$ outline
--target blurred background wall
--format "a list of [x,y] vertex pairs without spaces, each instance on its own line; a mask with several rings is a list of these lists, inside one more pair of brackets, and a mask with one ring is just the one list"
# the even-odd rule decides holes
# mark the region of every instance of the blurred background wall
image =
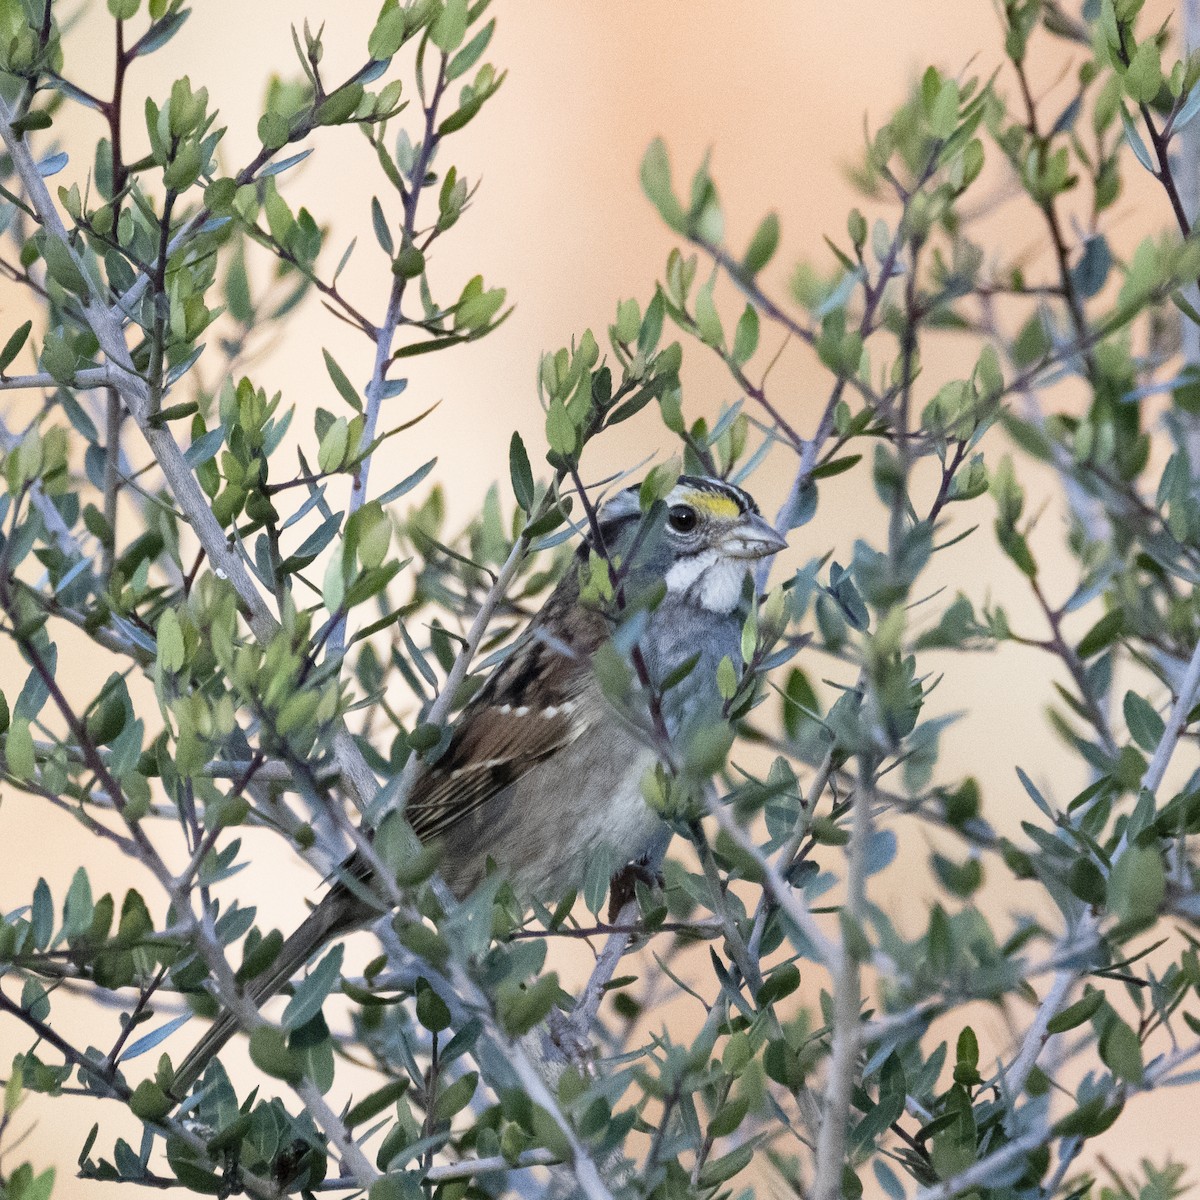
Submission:
[[[491,480],[506,477],[508,436],[517,427],[531,447],[541,444],[542,419],[533,384],[539,356],[591,326],[601,342],[621,297],[649,298],[673,240],[639,192],[637,166],[651,137],[666,138],[679,179],[711,149],[733,247],[743,246],[767,208],[779,210],[783,245],[763,282],[781,297],[796,259],[832,265],[821,235],[844,241],[845,213],[857,201],[843,170],[861,153],[863,122],[877,129],[927,64],[986,77],[1001,63],[1001,35],[994,6],[984,0],[847,0],[836,5],[767,0],[733,6],[715,0],[510,2],[496,6],[500,24],[487,58],[510,73],[499,94],[442,160],[482,183],[472,211],[438,247],[434,276],[450,298],[476,270],[507,291],[517,311],[496,335],[450,353],[413,360],[408,391],[393,403],[410,416],[441,400],[437,413],[376,456],[371,490],[381,491],[436,453],[453,523],[473,510]],[[132,71],[127,131],[135,155],[145,142],[140,99],[163,96],[180,73],[207,87],[226,125],[225,166],[237,167],[256,150],[255,127],[268,75],[297,73],[289,24],[328,21],[325,64],[331,79],[346,74],[361,61],[375,5],[319,0],[202,0],[172,45]],[[1040,656],[1015,648],[974,660],[969,676],[953,671],[934,699],[938,711],[972,710],[944,739],[946,778],[972,773],[985,781],[988,818],[1005,829],[1017,829],[1023,803],[1012,769],[1018,761],[1057,799],[1066,800],[1081,781],[1060,776],[1042,713],[1052,693]],[[374,254],[364,179],[376,176],[366,143],[343,131],[325,131],[313,156],[287,181],[286,194],[334,230],[324,262],[331,266],[352,236],[361,241],[342,288],[369,317],[380,317],[387,293],[386,265]],[[96,889],[128,884],[123,863],[101,861],[80,828],[15,793],[0,803],[0,906],[22,904],[41,869],[59,898],[80,861],[96,867]],[[310,299],[251,374],[305,414],[332,396],[320,355],[326,346],[355,380],[370,374],[371,346]],[[1140,1099],[1110,1137],[1106,1152],[1116,1164],[1172,1154],[1200,1163],[1183,1094]],[[845,562],[855,537],[880,519],[856,472],[823,485],[818,518],[793,536],[792,564],[833,548]],[[1005,604],[1037,633],[1042,631],[1014,569],[991,554],[982,535],[937,563],[935,582]],[[53,1120],[29,1106],[21,1116],[39,1120],[17,1157],[60,1166],[59,1196],[116,1195],[115,1188],[70,1179],[83,1135],[104,1106],[80,1101],[76,1126],[63,1127],[67,1107],[55,1105]],[[917,920],[936,891],[920,871],[928,846],[923,829],[899,825],[904,852],[897,871],[873,883],[873,899]],[[795,426],[810,432],[829,387],[813,356],[792,347],[772,378]],[[86,14],[68,38],[68,76],[104,95],[112,85],[108,19]],[[738,398],[726,373],[700,346],[686,344],[685,411],[692,417]],[[296,866],[264,868],[262,906],[267,923],[294,920],[319,883]],[[602,445],[590,476],[668,450],[667,436],[648,413]],[[1163,199],[1132,171],[1115,223],[1128,242],[1171,223]],[[1016,203],[990,218],[998,245],[1037,260],[1043,234]],[[780,451],[762,468],[753,487],[765,509],[775,511],[793,467]],[[63,656],[63,682],[81,696],[111,667],[82,653]],[[1074,68],[1061,59],[1034,63],[1038,87],[1067,93]],[[0,333],[26,319],[21,293],[0,291]],[[99,135],[99,120],[82,115],[62,132],[68,150]],[[929,379],[944,380],[957,354],[952,344],[925,358]],[[23,1031],[0,1023],[0,1063],[28,1044]],[[1052,509],[1035,534],[1047,547],[1062,538],[1062,515]],[[984,1059],[1006,1050],[1004,1023],[992,1013]],[[6,394],[7,412],[30,415],[35,398]],[[60,180],[84,179],[89,156],[79,154]],[[107,1122],[98,1149],[110,1131],[138,1137],[133,1125]],[[985,497],[969,520],[991,524],[991,504]],[[3,646],[0,663],[8,679],[21,669]],[[168,1044],[178,1056],[195,1033],[190,1028]],[[39,861],[49,841],[59,853],[49,870]]]

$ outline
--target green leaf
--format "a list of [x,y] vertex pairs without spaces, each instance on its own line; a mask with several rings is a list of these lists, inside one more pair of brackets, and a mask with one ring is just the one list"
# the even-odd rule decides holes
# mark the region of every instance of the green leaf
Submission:
[[753,277],[767,265],[776,252],[780,238],[780,223],[776,212],[770,212],[762,221],[754,234],[742,260],[742,265],[747,275]]
[[438,1121],[448,1121],[469,1104],[477,1088],[479,1076],[477,1072],[467,1072],[438,1094],[434,1106],[434,1118]]
[[297,987],[282,1016],[282,1023],[285,1029],[294,1030],[304,1026],[321,1011],[323,1003],[338,981],[345,947],[339,944],[333,948]]
[[1033,578],[1037,575],[1037,565],[1025,537],[1012,526],[998,521],[994,524],[998,544],[1020,570],[1028,577]]
[[393,360],[418,356],[439,351],[447,347],[458,344],[467,340],[466,335],[448,335],[440,337],[436,337],[426,341],[413,343],[409,345],[401,347],[393,353]]
[[69,940],[88,930],[91,924],[94,908],[91,887],[86,871],[81,867],[76,870],[64,901],[63,918],[63,928]]
[[669,158],[665,143],[661,138],[656,138],[648,148],[641,165],[640,177],[643,190],[668,226],[677,233],[684,233],[687,222],[686,215],[672,189]]
[[573,458],[577,448],[577,430],[561,400],[556,397],[551,401],[547,412],[546,425],[547,442],[554,453],[564,458]]
[[304,1076],[312,1081],[323,1095],[332,1087],[335,1074],[333,1044],[328,1025],[319,1011],[310,1021],[293,1031],[288,1040],[289,1051],[299,1060]]
[[1076,649],[1080,659],[1086,659],[1096,654],[1112,643],[1123,632],[1124,618],[1124,611],[1119,607],[1102,616],[1079,642]]
[[3,1104],[0,1110],[5,1118],[10,1117],[17,1109],[21,1101],[23,1082],[23,1075],[21,1067],[14,1062],[12,1071],[5,1085],[3,1095]]
[[1145,143],[1122,102],[1120,109],[1122,120],[1127,141],[1135,156],[1144,168],[1152,174],[1156,174],[1155,164]]
[[1159,743],[1165,730],[1165,723],[1159,714],[1143,697],[1132,691],[1128,691],[1124,697],[1123,706],[1124,717],[1131,736],[1141,749],[1152,754]]
[[510,991],[503,988],[498,999],[499,1015],[506,1030],[514,1036],[522,1036],[543,1021],[554,1005],[561,991],[557,973],[552,971],[544,975],[529,987],[515,987]]
[[947,79],[942,83],[929,115],[930,129],[934,136],[944,141],[949,139],[953,133],[958,120],[959,100],[959,90],[956,82],[952,79]]
[[736,326],[732,355],[733,359],[739,366],[745,364],[752,356],[757,348],[759,339],[759,320],[757,312],[751,305],[747,304]]
[[140,0],[107,0],[107,6],[111,15],[118,20],[128,20],[135,16],[140,5]]
[[1099,1050],[1101,1058],[1117,1078],[1135,1084],[1141,1083],[1144,1071],[1141,1046],[1136,1032],[1122,1020],[1114,1016],[1101,1036]]
[[831,478],[852,469],[862,458],[862,454],[854,454],[831,460],[813,469],[809,477],[812,480]]
[[1088,904],[1103,905],[1107,894],[1107,884],[1104,876],[1099,867],[1087,857],[1079,857],[1071,865],[1067,873],[1066,883],[1073,894]]
[[297,1083],[302,1077],[302,1067],[297,1057],[289,1051],[284,1034],[275,1026],[263,1025],[252,1030],[249,1040],[249,1051],[252,1062],[267,1075]]
[[331,473],[337,471],[345,460],[348,447],[348,424],[345,418],[339,417],[332,423],[321,441],[318,453],[318,466],[322,473]]
[[371,203],[371,214],[374,233],[380,246],[390,258],[394,253],[394,243],[391,231],[381,205],[377,197],[373,197]]
[[32,321],[26,321],[11,335],[0,352],[0,373],[5,372],[15,359],[27,340],[32,327]]
[[1165,895],[1166,881],[1162,859],[1157,848],[1132,845],[1118,858],[1110,873],[1107,891],[1107,908],[1120,918],[1122,924],[1137,928],[1149,925],[1155,918]]
[[408,1090],[409,1082],[405,1077],[391,1081],[353,1105],[344,1118],[345,1124],[351,1128],[373,1118],[396,1102]]
[[724,335],[722,325],[713,300],[713,281],[711,280],[697,292],[695,311],[695,319],[699,335],[704,343],[716,349],[721,349],[724,345]]
[[139,1119],[150,1122],[159,1121],[169,1113],[175,1105],[175,1101],[167,1095],[155,1081],[148,1079],[142,1081],[135,1090],[129,1102],[130,1109]]
[[314,114],[313,120],[316,125],[328,126],[346,123],[355,113],[363,97],[364,89],[361,83],[351,82],[339,89],[322,102]]
[[[368,1200],[418,1200],[426,1194],[410,1175],[402,1173],[394,1176],[386,1176],[378,1179],[371,1185],[368,1195]],[[395,1127],[397,1131],[403,1132],[402,1127]]]
[[708,1126],[707,1134],[711,1138],[728,1136],[737,1130],[748,1111],[750,1098],[745,1094],[724,1104],[714,1115]]
[[338,392],[345,401],[357,412],[363,412],[362,398],[357,390],[328,351],[323,349],[323,354],[328,373]]
[[1104,993],[1097,989],[1089,992],[1081,999],[1056,1015],[1047,1024],[1047,1034],[1056,1034],[1068,1031],[1084,1023],[1095,1014],[1104,1002]]
[[973,1029],[969,1026],[965,1026],[961,1031],[958,1038],[956,1048],[956,1060],[958,1064],[966,1065],[972,1067],[977,1067],[979,1062],[979,1046],[977,1037]]
[[171,673],[180,671],[184,666],[186,659],[184,640],[178,617],[173,609],[167,608],[162,613],[156,631],[157,661],[163,671]]
[[1088,1138],[1097,1136],[1107,1130],[1121,1113],[1123,1102],[1118,1101],[1110,1105],[1105,1094],[1094,1097],[1053,1125],[1052,1131],[1055,1136]]
[[393,57],[405,40],[406,32],[406,11],[398,6],[384,10],[368,38],[368,52],[375,61],[387,60]]
[[82,297],[86,297],[89,292],[88,282],[74,255],[65,243],[50,233],[41,238],[41,249],[48,273],[52,279],[65,289]]
[[698,1182],[701,1189],[712,1188],[732,1178],[743,1170],[752,1160],[755,1148],[754,1143],[747,1143],[725,1155],[707,1163],[701,1172]]
[[776,1003],[795,992],[800,987],[801,979],[799,970],[794,964],[786,963],[774,969],[755,994],[755,1005],[761,1009]]
[[46,333],[39,358],[41,367],[58,382],[68,386],[73,382],[74,373],[79,364],[79,358],[69,339],[60,330],[51,330]]
[[369,570],[373,570],[382,566],[389,548],[392,532],[391,520],[382,512],[382,506],[377,502],[372,502],[361,510],[357,517],[360,528],[358,539],[358,556],[363,566]]
[[48,884],[40,877],[35,886],[30,915],[31,930],[35,947],[42,950],[47,947],[53,934],[54,924],[54,913],[52,896]]
[[446,69],[446,80],[451,81],[466,73],[479,59],[489,44],[495,28],[495,19],[488,22],[449,62]]
[[416,1017],[423,1027],[434,1033],[442,1032],[449,1027],[451,1020],[450,1012],[444,1001],[433,990],[424,978],[418,978],[416,988]]
[[18,721],[11,725],[8,731],[5,750],[8,769],[15,779],[26,781],[33,778],[36,764],[34,747],[29,721]]
[[22,985],[20,1004],[23,1009],[36,1020],[45,1022],[49,1017],[51,1009],[49,990],[35,978],[27,977]]
[[1155,100],[1163,83],[1161,56],[1155,37],[1147,37],[1136,49],[1126,71],[1124,79],[1125,87],[1132,99],[1141,104],[1148,104]]
[[132,889],[127,892],[123,901],[117,936],[118,942],[124,946],[133,946],[153,930],[153,923],[144,900],[138,892]]
[[724,655],[719,663],[716,676],[718,692],[723,700],[731,700],[736,694],[739,684],[739,677],[737,669],[729,655]]
[[506,296],[506,288],[483,289],[482,276],[476,276],[465,287],[454,309],[454,326],[457,331],[473,332],[485,327],[502,307]]
[[522,440],[518,432],[514,431],[510,442],[509,455],[510,477],[515,498],[523,511],[528,515],[532,512],[535,494],[530,462]]
[[268,968],[276,959],[283,944],[283,936],[278,929],[272,929],[251,946],[249,938],[244,945],[242,962],[237,972],[237,978],[241,982],[254,978]]
[[392,268],[394,274],[406,279],[418,278],[424,271],[426,266],[426,260],[423,252],[413,244],[409,243],[402,246],[393,263]]
[[460,46],[465,36],[468,23],[468,10],[466,0],[445,0],[444,6],[432,23],[429,33],[430,40],[446,54],[451,54]]

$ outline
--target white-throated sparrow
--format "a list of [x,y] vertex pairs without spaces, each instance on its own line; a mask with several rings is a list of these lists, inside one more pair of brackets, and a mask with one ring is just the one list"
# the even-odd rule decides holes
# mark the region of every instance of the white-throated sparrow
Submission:
[[[714,675],[724,656],[739,664],[745,581],[750,563],[786,546],[745,491],[717,478],[682,476],[663,504],[643,514],[635,487],[621,492],[604,505],[578,556],[581,567],[595,551],[610,562],[616,602],[581,597],[581,569],[570,569],[508,654],[465,708],[442,755],[421,770],[404,812],[419,839],[439,844],[441,876],[457,896],[469,894],[493,864],[521,895],[556,899],[582,883],[590,859],[602,852],[619,867],[642,857],[662,823],[642,799],[641,780],[658,758],[651,738],[605,697],[592,666],[593,655],[612,638],[636,655],[651,692],[690,659],[696,662],[685,678],[658,698],[660,722],[672,740],[722,714]],[[285,942],[271,966],[248,986],[256,1005],[277,992],[326,942],[378,917],[378,910],[339,881]],[[217,1020],[176,1071],[171,1092],[182,1097],[237,1026],[226,1013]],[[369,877],[367,865],[352,855],[337,873],[341,879]]]

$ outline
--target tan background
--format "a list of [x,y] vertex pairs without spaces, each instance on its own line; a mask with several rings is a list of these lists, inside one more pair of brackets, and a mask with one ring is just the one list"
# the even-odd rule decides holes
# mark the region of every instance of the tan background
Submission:
[[[481,343],[414,363],[408,392],[392,404],[408,416],[441,399],[436,415],[378,455],[371,488],[380,491],[437,452],[453,518],[469,514],[489,481],[506,476],[508,438],[514,426],[539,445],[541,421],[533,384],[539,354],[591,326],[600,338],[622,296],[647,300],[673,241],[637,187],[637,165],[651,137],[665,136],[680,180],[711,147],[733,247],[742,246],[768,206],[779,210],[785,231],[781,252],[763,279],[782,296],[791,267],[801,256],[829,269],[822,233],[844,242],[845,212],[855,201],[842,170],[860,150],[864,116],[876,128],[927,63],[986,76],[998,65],[1001,36],[992,5],[981,0],[815,3],[536,3],[511,1],[498,7],[500,25],[488,59],[511,72],[497,98],[439,161],[483,182],[472,212],[437,248],[432,277],[445,301],[475,272],[508,289],[517,311],[501,332]],[[323,2],[203,0],[168,50],[133,69],[126,130],[132,158],[144,143],[142,95],[163,96],[178,73],[207,86],[226,123],[225,166],[232,169],[249,159],[266,76],[295,73],[289,22],[329,20],[325,68],[332,80],[360,63],[374,5]],[[1060,801],[1074,793],[1080,776],[1059,768],[1041,716],[1050,691],[1041,657],[1015,648],[954,669],[934,699],[935,711],[973,710],[945,739],[947,779],[969,772],[984,780],[989,818],[1007,829],[1026,813],[1012,769],[1019,762]],[[329,269],[351,236],[360,237],[343,289],[370,318],[380,317],[389,279],[370,232],[367,204],[377,174],[364,143],[347,130],[318,137],[318,153],[286,182],[285,193],[335,229],[323,261]],[[104,861],[77,827],[13,792],[0,805],[0,907],[25,903],[38,871],[46,872],[58,901],[79,862],[95,867],[97,891],[129,884],[127,867]],[[301,408],[334,403],[319,352],[327,346],[355,381],[370,373],[371,346],[309,302],[253,377]],[[69,1179],[81,1140],[92,1120],[108,1117],[97,1151],[118,1132],[137,1140],[137,1128],[103,1105],[78,1102],[45,1110],[12,1161],[61,1164],[59,1195],[113,1195],[112,1189]],[[1194,1097],[1181,1094],[1139,1100],[1108,1140],[1107,1153],[1118,1166],[1173,1153],[1200,1165],[1185,1107]],[[878,515],[857,472],[823,488],[819,519],[794,536],[796,563],[833,547],[844,562],[859,531],[878,530]],[[988,556],[983,536],[942,557],[934,581],[1009,605],[1029,634],[1043,632],[1011,567]],[[934,890],[917,871],[928,845],[923,829],[900,823],[906,867],[876,883],[873,894],[912,932]],[[792,350],[772,379],[794,425],[811,431],[829,386],[808,354]],[[112,79],[106,20],[88,17],[69,40],[67,76],[105,95]],[[317,880],[274,860],[260,869],[263,915],[280,925],[299,915]],[[696,346],[688,346],[686,411],[695,415],[737,398],[727,376]],[[606,443],[592,461],[592,477],[667,446],[649,415]],[[1144,180],[1118,206],[1119,229],[1129,238],[1169,223],[1167,206]],[[1004,252],[1040,252],[1042,234],[1026,210],[1010,204],[992,226]],[[756,479],[755,492],[770,512],[783,496],[792,464],[778,452]],[[74,694],[87,696],[111,664],[64,654],[63,678]],[[1040,88],[1058,85],[1048,112],[1065,103],[1061,60],[1036,63]],[[959,357],[953,346],[926,358],[927,376],[940,381]],[[20,295],[5,291],[0,333],[24,319]],[[7,1021],[0,1025],[0,1063],[28,1040]],[[1053,509],[1036,534],[1041,547],[1056,545],[1063,527]],[[1004,1024],[992,1016],[983,1058],[1005,1052]],[[67,147],[97,135],[95,117],[64,131]],[[961,526],[993,517],[986,498],[955,517]],[[78,1032],[86,1011],[56,1004],[56,1017]],[[9,396],[5,412],[30,415],[35,400]],[[94,1038],[110,1044],[116,1017],[109,1013]],[[82,179],[86,156],[77,156],[61,179]],[[3,657],[4,678],[19,688],[18,664]],[[194,1034],[188,1029],[167,1046],[178,1057]]]

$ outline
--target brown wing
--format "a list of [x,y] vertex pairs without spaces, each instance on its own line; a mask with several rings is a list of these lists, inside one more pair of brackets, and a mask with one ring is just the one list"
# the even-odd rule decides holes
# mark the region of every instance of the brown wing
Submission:
[[[608,635],[608,624],[600,614],[577,606],[577,574],[572,568],[508,658],[500,665],[462,715],[445,753],[418,778],[406,809],[406,817],[422,841],[436,836],[477,810],[543,760],[583,733],[588,718],[580,706],[581,694],[591,680],[591,655]],[[567,624],[561,619],[572,609]]]
[[582,731],[572,718],[573,702],[547,710],[508,706],[474,708],[459,734],[455,736],[445,757],[418,780],[406,809],[406,816],[420,839],[435,837],[488,802],[503,789],[518,780],[536,764],[559,750]]

